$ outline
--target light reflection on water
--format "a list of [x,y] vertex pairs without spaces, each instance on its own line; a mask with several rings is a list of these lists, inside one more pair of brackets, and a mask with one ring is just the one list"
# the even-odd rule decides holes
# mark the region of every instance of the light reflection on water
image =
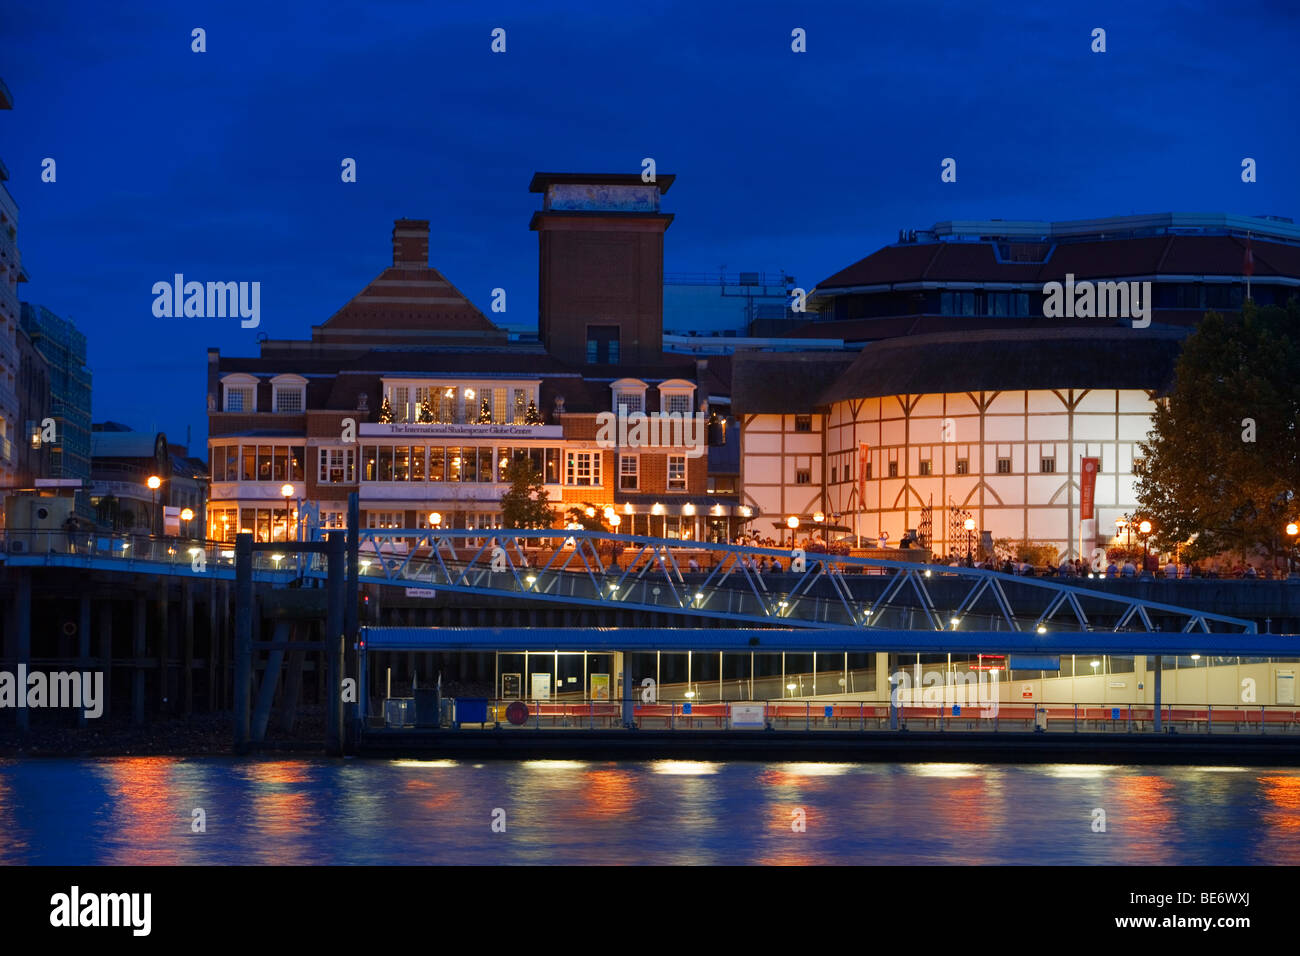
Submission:
[[[537,761],[527,762],[264,760],[151,758],[0,760],[0,864],[320,864],[401,863],[823,864],[827,863],[1300,864],[1300,771],[1274,769],[1044,765],[901,764]],[[1094,808],[1104,809],[1107,833],[1093,833]],[[206,833],[192,832],[193,810],[206,813]],[[494,809],[505,810],[506,832],[493,832]],[[806,831],[794,831],[801,810]]]

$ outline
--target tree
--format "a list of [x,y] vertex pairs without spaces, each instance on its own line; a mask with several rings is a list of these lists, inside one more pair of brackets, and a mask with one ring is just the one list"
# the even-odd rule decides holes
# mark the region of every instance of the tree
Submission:
[[501,497],[503,527],[517,529],[550,528],[556,516],[549,505],[548,493],[543,485],[542,476],[527,459],[514,459],[507,467],[504,478],[512,485]]
[[388,398],[384,397],[379,413],[379,423],[392,423],[394,419],[392,407]]
[[1186,340],[1178,362],[1173,390],[1157,404],[1147,442],[1140,444],[1142,459],[1134,462],[1139,510],[1153,522],[1152,544],[1163,551],[1188,541],[1182,552],[1190,561],[1235,550],[1244,555],[1261,550],[1274,558],[1286,549],[1285,524],[1297,519],[1296,493],[1300,486],[1300,342],[1300,304],[1293,298],[1286,309],[1272,306],[1260,309],[1248,301],[1239,317],[1207,313],[1196,332]]
[[584,530],[608,532],[609,528],[603,519],[603,510],[601,506],[597,506],[589,502],[584,502],[580,505],[571,506],[566,512],[570,523],[580,524]]
[[490,406],[486,395],[481,401],[477,421],[478,424],[491,424],[492,420],[492,415]]
[[541,425],[544,423],[541,415],[534,400],[530,399],[525,414],[525,424],[532,425]]
[[434,423],[434,413],[429,398],[426,396],[420,403],[417,418],[417,423]]

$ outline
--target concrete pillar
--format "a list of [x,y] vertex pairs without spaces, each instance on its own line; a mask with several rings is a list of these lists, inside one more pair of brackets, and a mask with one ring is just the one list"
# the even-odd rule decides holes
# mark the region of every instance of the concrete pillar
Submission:
[[[28,569],[16,569],[15,622],[17,649],[17,665],[25,671],[30,666],[31,660],[32,631],[31,626],[32,598],[32,572]],[[26,706],[15,707],[17,727],[20,732],[26,732],[30,725],[30,711]],[[20,697],[25,698],[27,686],[18,686],[15,691]]]
[[169,613],[169,577],[159,575],[159,597],[158,601],[159,613],[157,636],[158,688],[158,700],[160,712],[169,714],[173,709],[173,694],[171,690],[171,669],[169,665],[171,657],[172,627],[172,617]]
[[342,533],[335,532],[327,534],[327,613],[325,631],[326,748],[329,753],[340,756],[343,752],[344,714],[342,699],[342,682],[345,672],[344,648],[346,613],[345,605],[347,541]]
[[240,534],[236,538],[235,672],[233,693],[234,701],[234,741],[236,752],[247,753],[250,738],[250,704],[252,669],[252,629],[253,625],[252,534]]
[[109,717],[112,698],[112,647],[113,603],[111,599],[105,598],[100,605],[99,644],[100,650],[99,655],[100,665],[104,673],[105,694],[104,707],[101,719]]
[[[83,593],[79,600],[79,612],[77,636],[78,640],[78,669],[84,672],[90,671],[90,596]],[[88,719],[83,707],[78,713],[78,727],[85,727]]]
[[144,663],[146,659],[148,603],[144,596],[137,595],[134,602],[131,666],[132,694],[132,722],[137,725],[143,725],[145,721],[145,676]]
[[181,693],[182,713],[187,717],[193,713],[193,697],[194,687],[193,676],[194,654],[194,594],[192,582],[188,579],[183,579],[181,587],[182,638]]
[[219,590],[216,580],[209,580],[207,601],[208,617],[208,648],[206,658],[207,698],[209,713],[217,708],[216,689],[217,662],[219,658],[220,637],[217,605]]

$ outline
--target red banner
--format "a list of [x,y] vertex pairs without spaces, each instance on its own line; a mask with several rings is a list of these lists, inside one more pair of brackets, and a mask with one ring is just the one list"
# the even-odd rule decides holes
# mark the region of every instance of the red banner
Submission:
[[865,511],[865,485],[868,468],[870,449],[869,443],[863,442],[859,442],[859,460],[858,465],[859,483],[859,496],[858,511]]
[[1094,520],[1095,483],[1100,459],[1093,457],[1083,457],[1082,461],[1081,478],[1081,503],[1080,520]]

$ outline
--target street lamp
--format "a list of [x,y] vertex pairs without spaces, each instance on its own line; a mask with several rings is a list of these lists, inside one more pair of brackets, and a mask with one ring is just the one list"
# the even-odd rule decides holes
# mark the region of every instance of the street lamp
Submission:
[[1152,526],[1151,522],[1147,520],[1143,520],[1139,525],[1139,531],[1143,539],[1144,552],[1143,569],[1144,574],[1147,569],[1149,536],[1152,530]]
[[436,529],[441,525],[443,519],[441,514],[435,511],[430,513],[428,517],[429,527]]
[[[1300,526],[1295,522],[1291,522],[1286,525],[1285,532],[1290,536],[1294,539],[1300,532]],[[1294,554],[1288,556],[1288,573],[1290,573],[1294,559]],[[1292,546],[1294,551],[1296,542],[1293,540]]]
[[791,515],[787,519],[786,523],[791,533],[791,547],[793,548],[795,541],[795,532],[798,528],[800,523],[798,516]]
[[[153,523],[155,530],[158,526],[157,516],[158,506],[158,492],[161,486],[162,480],[158,475],[150,475],[146,482],[147,487],[153,491],[154,516]],[[160,533],[158,530],[152,533]]]
[[968,544],[967,565],[970,566],[973,564],[972,553],[972,537],[975,526],[975,521],[972,517],[964,520],[964,527],[967,533]]
[[185,536],[190,538],[190,533],[189,522],[194,518],[194,511],[187,507],[180,512],[180,517],[186,524],[186,531]]
[[287,483],[282,486],[280,490],[285,499],[285,506],[286,520],[284,540],[289,541],[290,525],[290,498],[294,495],[295,489],[293,485]]

